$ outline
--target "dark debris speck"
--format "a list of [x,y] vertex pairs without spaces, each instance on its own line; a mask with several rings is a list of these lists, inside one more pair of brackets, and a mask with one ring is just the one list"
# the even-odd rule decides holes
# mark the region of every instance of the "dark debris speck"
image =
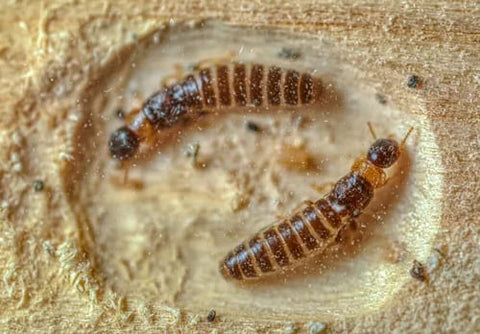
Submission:
[[300,58],[302,54],[301,53],[300,51],[288,48],[283,47],[277,54],[278,57],[286,59],[296,59]]
[[33,187],[34,191],[39,192],[43,190],[44,188],[44,182],[41,180],[35,180],[33,183]]
[[410,275],[414,278],[418,280],[423,282],[427,280],[427,276],[425,268],[423,264],[416,260],[415,261],[414,259],[412,268],[410,270]]
[[251,121],[248,121],[246,124],[247,129],[253,132],[260,132],[261,130],[260,126],[257,124]]
[[420,84],[420,80],[419,76],[415,75],[412,75],[408,77],[407,82],[407,86],[410,88],[419,88]]
[[387,104],[387,98],[383,95],[379,93],[378,92],[375,96],[378,102],[383,105]]
[[207,316],[207,321],[209,322],[213,322],[215,320],[216,316],[216,311],[212,309],[212,311],[211,309]]
[[120,119],[124,119],[125,118],[125,114],[123,110],[124,109],[119,108],[115,111],[115,115]]

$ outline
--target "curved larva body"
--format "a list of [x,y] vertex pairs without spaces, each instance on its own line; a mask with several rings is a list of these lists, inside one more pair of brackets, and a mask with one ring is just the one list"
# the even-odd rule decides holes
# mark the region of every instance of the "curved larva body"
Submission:
[[[329,194],[314,203],[310,203],[287,219],[275,223],[260,231],[247,241],[243,242],[227,255],[220,265],[220,271],[225,278],[243,280],[260,277],[302,264],[305,259],[323,252],[328,246],[334,242],[342,228],[368,204],[373,196],[373,186],[357,172],[353,172],[340,180]],[[358,190],[354,200],[340,203],[337,196],[339,187],[348,187],[349,183]]]
[[233,63],[228,65],[219,65],[202,69],[195,73],[186,76],[182,82],[165,88],[149,97],[139,111],[127,117],[128,121],[126,125],[115,131],[110,138],[109,146],[111,155],[118,160],[127,160],[135,155],[141,142],[147,140],[154,132],[173,125],[181,120],[186,114],[204,111],[236,107],[251,107],[312,104],[319,101],[322,95],[323,88],[321,80],[309,74],[273,66],[254,64]]
[[285,69],[275,66],[268,66],[257,64],[232,63],[228,65],[220,65],[202,69],[196,73],[186,76],[183,82],[166,88],[150,97],[145,103],[142,110],[149,122],[156,127],[169,126],[176,122],[181,115],[190,111],[214,109],[218,108],[252,106],[257,107],[262,106],[276,106],[284,104],[292,105],[313,103],[318,100],[322,87],[320,80],[313,77],[309,74]]
[[230,251],[220,265],[220,271],[224,277],[240,280],[262,277],[268,274],[299,265],[306,259],[313,255],[323,252],[327,246],[334,241],[343,223],[339,216],[334,211],[329,220],[318,208],[323,205],[328,211],[332,208],[324,198],[315,203],[311,203],[288,219],[277,222],[260,231],[248,240],[237,246],[234,250]]
[[374,195],[374,189],[381,187],[385,184],[387,178],[384,169],[393,165],[400,155],[401,148],[395,141],[387,139],[379,139],[373,143],[368,152],[367,157],[357,159],[351,167],[351,172],[339,180],[329,193],[315,203],[310,203],[286,219],[275,223],[260,231],[227,254],[220,264],[220,272],[226,279],[249,280],[260,278],[273,273],[302,264],[309,257],[320,254],[331,244],[335,241],[341,230],[356,217],[367,207]]

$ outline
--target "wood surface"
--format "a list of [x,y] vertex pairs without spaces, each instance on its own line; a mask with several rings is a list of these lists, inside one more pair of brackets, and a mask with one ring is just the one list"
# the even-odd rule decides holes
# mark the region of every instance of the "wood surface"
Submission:
[[[37,2],[5,1],[0,4],[0,245],[1,295],[0,331],[13,333],[102,332],[124,332],[313,333],[322,330],[329,333],[472,333],[480,331],[480,171],[480,53],[480,4],[474,1],[249,1],[81,1],[62,0]],[[348,309],[348,301],[336,306],[341,310],[332,314],[294,300],[291,312],[280,307],[290,304],[288,300],[251,315],[248,310],[253,304],[248,298],[237,301],[243,291],[223,283],[212,282],[213,289],[185,301],[183,291],[201,286],[189,276],[188,255],[171,246],[168,223],[145,220],[141,236],[151,235],[151,239],[141,239],[134,250],[122,243],[124,235],[140,229],[134,219],[132,229],[118,230],[113,220],[133,210],[124,203],[138,203],[138,211],[172,210],[182,218],[181,209],[208,217],[218,225],[224,217],[236,217],[238,223],[253,215],[236,195],[249,194],[251,184],[234,176],[223,183],[233,182],[231,198],[195,198],[187,191],[192,182],[166,181],[157,188],[169,194],[176,189],[178,198],[161,193],[118,191],[95,173],[99,171],[114,171],[104,147],[113,118],[105,115],[116,107],[107,93],[112,88],[118,97],[128,84],[132,67],[154,43],[180,45],[185,31],[206,27],[205,31],[234,32],[251,31],[283,41],[305,40],[317,45],[302,45],[314,55],[325,49],[329,64],[352,69],[354,85],[345,84],[346,90],[387,97],[386,120],[375,120],[383,131],[401,132],[389,128],[389,116],[396,127],[406,120],[419,130],[412,147],[412,175],[433,175],[437,181],[430,189],[406,188],[403,195],[414,207],[418,198],[440,198],[423,205],[425,217],[440,215],[422,261],[428,270],[428,283],[415,280],[405,271],[394,274],[396,284],[381,303],[342,313],[341,308]],[[344,132],[351,130],[360,147],[367,142],[364,118],[375,115],[366,110],[357,120],[348,113],[347,122],[332,123]],[[211,125],[198,138],[207,141],[241,123],[245,119],[232,117]],[[169,248],[134,272],[130,264],[157,248]],[[357,146],[346,155],[335,151],[320,152],[347,168]],[[169,151],[163,173],[174,173],[182,154]],[[416,89],[407,88],[407,77],[416,73],[423,83]],[[243,151],[233,144],[232,154],[246,155],[256,147],[252,141]],[[190,230],[201,232],[206,222],[192,219]],[[218,316],[213,322],[206,321],[210,301]],[[278,129],[288,129],[288,117],[280,114]],[[190,167],[188,175],[202,184],[201,174]],[[40,179],[45,183],[42,191],[33,191],[33,182]],[[214,263],[221,252],[210,239]],[[102,190],[114,197],[98,205]],[[272,217],[277,211],[267,206],[261,217]],[[344,285],[349,296],[355,296],[355,285]],[[151,180],[155,172],[137,168]],[[222,152],[220,161],[228,165],[228,154]],[[292,200],[283,209],[287,211],[299,203]],[[419,233],[429,234],[419,228],[426,222],[418,219]],[[217,168],[214,159],[204,165]],[[267,123],[276,116],[257,119]],[[172,58],[176,49],[164,52]],[[354,256],[345,263],[356,263]],[[235,307],[246,309],[237,313]]]

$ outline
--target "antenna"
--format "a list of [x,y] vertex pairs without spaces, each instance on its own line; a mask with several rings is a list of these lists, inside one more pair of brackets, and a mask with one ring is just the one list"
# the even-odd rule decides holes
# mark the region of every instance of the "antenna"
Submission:
[[374,130],[373,125],[369,122],[367,122],[367,124],[369,128],[371,134],[374,140],[378,139],[377,138],[377,136]]
[[410,127],[410,128],[403,139],[400,144],[400,147],[403,147],[405,143],[412,131],[413,131],[414,127]]

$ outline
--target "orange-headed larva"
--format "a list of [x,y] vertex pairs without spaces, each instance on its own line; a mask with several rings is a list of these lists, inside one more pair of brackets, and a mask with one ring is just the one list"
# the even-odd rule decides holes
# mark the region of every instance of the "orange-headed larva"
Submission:
[[149,97],[140,109],[127,117],[127,124],[113,132],[109,141],[109,148],[111,156],[118,160],[125,161],[131,159],[138,151],[141,142],[146,141],[157,131],[175,124],[187,113],[197,112],[212,109],[234,107],[251,107],[308,104],[312,104],[319,101],[323,90],[322,81],[308,73],[303,73],[293,70],[283,69],[277,66],[271,66],[256,64],[233,63],[218,65],[200,70],[196,73],[187,75],[182,82],[167,87]]
[[[331,244],[335,241],[340,231],[366,208],[373,197],[375,189],[382,187],[387,182],[387,175],[383,169],[390,167],[398,160],[406,140],[413,128],[411,128],[400,144],[396,141],[391,139],[377,139],[370,147],[366,156],[358,158],[351,167],[350,173],[340,179],[333,187],[331,191],[318,201],[309,203],[286,219],[276,222],[260,231],[248,240],[240,244],[223,259],[220,264],[220,272],[226,279],[243,280],[256,279],[285,269],[294,267],[303,263],[305,259],[321,253]],[[370,125],[371,132],[375,136],[373,130]]]

